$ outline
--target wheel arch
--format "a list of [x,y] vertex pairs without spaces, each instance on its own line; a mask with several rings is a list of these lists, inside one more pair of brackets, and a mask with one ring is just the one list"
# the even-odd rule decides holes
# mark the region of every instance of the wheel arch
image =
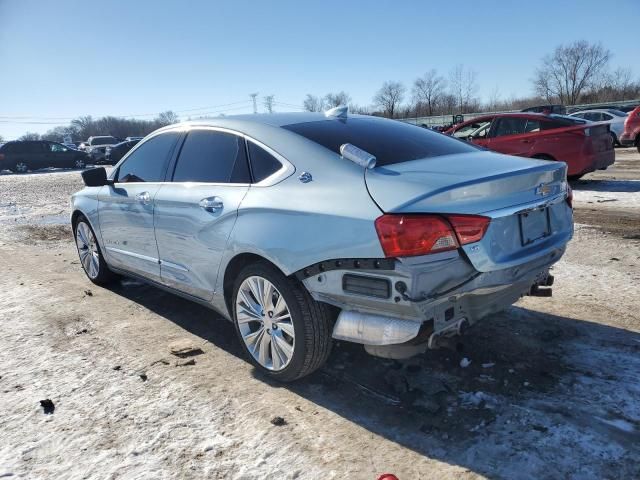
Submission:
[[287,276],[287,274],[278,266],[268,259],[258,254],[245,252],[236,255],[227,263],[223,277],[223,296],[230,318],[233,318],[232,297],[235,279],[242,269],[251,264],[260,262],[269,264]]

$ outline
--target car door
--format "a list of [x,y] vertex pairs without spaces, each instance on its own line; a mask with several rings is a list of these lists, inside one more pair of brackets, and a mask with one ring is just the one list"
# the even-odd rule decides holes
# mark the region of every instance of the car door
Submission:
[[245,142],[242,136],[229,131],[218,129],[192,129],[187,135],[171,170],[172,182],[162,185],[156,196],[155,223],[156,238],[159,254],[162,283],[198,298],[209,300],[213,297],[220,263],[237,216],[238,207],[249,189],[250,179]]
[[101,188],[98,198],[98,215],[104,255],[109,265],[140,275],[155,281],[160,281],[160,266],[154,231],[154,201],[156,194],[165,180],[168,165],[177,143],[182,134],[178,131],[167,131],[151,137],[130,154],[112,175],[113,184]]
[[69,167],[74,165],[73,156],[68,148],[60,144],[53,142],[46,142],[46,148],[48,148],[48,160],[49,166],[60,168],[64,168]]
[[500,117],[495,120],[490,133],[490,137],[487,142],[488,148],[498,152],[512,155],[527,156],[535,142],[535,132],[526,132],[528,118],[526,117],[507,116]]
[[27,163],[32,171],[50,166],[49,151],[47,144],[41,141],[30,141],[25,143],[24,150]]

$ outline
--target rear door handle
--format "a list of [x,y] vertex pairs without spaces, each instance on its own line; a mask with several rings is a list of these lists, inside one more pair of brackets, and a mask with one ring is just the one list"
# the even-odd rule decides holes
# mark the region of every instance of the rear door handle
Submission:
[[148,191],[145,191],[138,194],[137,194],[135,198],[140,202],[144,204],[148,204],[150,201],[150,195]]
[[220,211],[223,209],[223,202],[221,198],[216,196],[204,198],[199,202],[199,206],[206,211],[212,213]]

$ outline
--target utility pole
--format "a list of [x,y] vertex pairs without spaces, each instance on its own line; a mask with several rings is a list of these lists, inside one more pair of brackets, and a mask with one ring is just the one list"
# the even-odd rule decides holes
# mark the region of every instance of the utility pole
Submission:
[[264,96],[264,105],[267,110],[268,113],[273,113],[273,105],[275,96],[274,95]]
[[253,104],[253,113],[256,114],[257,114],[257,98],[258,92],[248,95],[251,97]]

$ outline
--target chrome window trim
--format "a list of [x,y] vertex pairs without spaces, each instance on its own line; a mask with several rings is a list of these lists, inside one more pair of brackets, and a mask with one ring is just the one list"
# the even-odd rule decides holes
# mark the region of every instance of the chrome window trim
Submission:
[[[115,174],[123,162],[142,145],[152,138],[158,135],[172,131],[185,132],[189,132],[193,130],[209,130],[232,134],[241,137],[247,141],[251,142],[263,149],[276,158],[283,166],[277,171],[259,182],[250,184],[244,183],[240,183],[220,182],[216,183],[204,182],[118,182],[114,184],[132,185],[141,184],[153,185],[154,184],[192,184],[196,185],[229,186],[247,186],[268,187],[276,184],[280,182],[294,174],[296,170],[295,166],[277,151],[258,140],[244,133],[229,128],[203,125],[179,125],[166,127],[153,133],[146,137],[133,148],[115,165],[109,175],[109,179],[113,180]],[[247,152],[247,161],[251,161]]]
[[[277,159],[283,166],[283,167],[268,177],[259,182],[250,184],[252,186],[265,187],[274,185],[287,178],[295,172],[295,167],[282,155],[269,146],[242,132],[225,127],[210,126],[202,125],[190,125],[185,128],[186,133],[195,130],[209,130],[232,134],[241,137],[247,141],[251,142],[262,148]],[[238,186],[247,184],[233,183],[215,183],[215,184],[203,182],[171,182],[174,183],[196,183],[210,185],[234,185]],[[247,153],[247,161],[251,161]]]

